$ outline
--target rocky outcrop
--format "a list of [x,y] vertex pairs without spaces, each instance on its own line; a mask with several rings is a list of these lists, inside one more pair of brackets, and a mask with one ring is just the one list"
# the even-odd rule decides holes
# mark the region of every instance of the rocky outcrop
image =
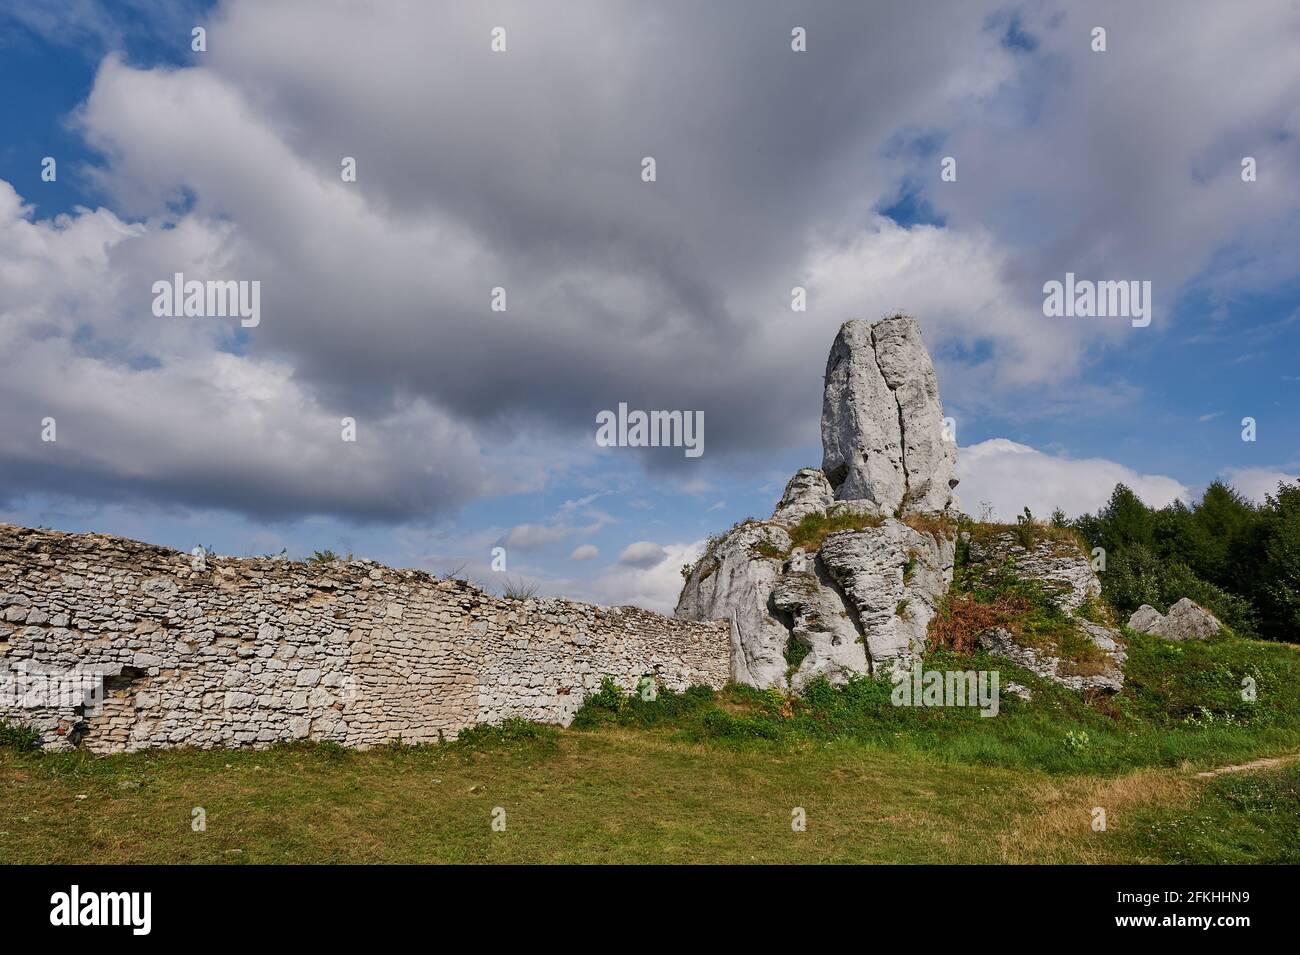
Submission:
[[820,558],[853,610],[866,647],[870,672],[883,665],[910,666],[912,654],[924,647],[929,623],[952,580],[955,540],[951,537],[919,531],[897,520],[887,519],[879,527],[828,536],[821,549]]
[[937,379],[914,318],[898,315],[871,325],[861,321],[845,322],[833,344],[826,368],[822,412],[823,470],[837,500],[869,501],[883,517],[945,511],[951,504],[955,478],[956,443],[945,437]]
[[[732,625],[734,679],[760,687],[801,688],[817,677],[837,682],[890,665],[907,666],[924,645],[928,624],[952,580],[954,540],[944,516],[952,504],[956,445],[944,437],[937,381],[914,318],[896,315],[874,324],[853,320],[840,327],[827,364],[822,413],[823,467],[801,469],[790,481],[770,520],[744,522],[713,542],[688,573],[675,613],[694,620],[728,619]],[[809,518],[840,519],[855,514],[854,528],[831,533],[807,550],[795,547],[791,534]],[[787,650],[807,650],[795,667],[787,658]],[[923,514],[934,518],[917,529],[906,522]]]
[[784,655],[790,634],[787,625],[778,617],[770,596],[782,572],[783,556],[792,546],[787,531],[780,523],[748,521],[711,542],[686,578],[674,615],[691,620],[728,620],[731,626],[732,676],[736,681],[762,687],[784,686],[787,666]]
[[1183,598],[1171,606],[1168,614],[1164,615],[1149,605],[1142,605],[1128,620],[1129,628],[1142,633],[1151,634],[1173,641],[1200,640],[1216,635],[1223,629],[1220,621],[1211,613],[1188,598]]
[[1007,561],[1013,562],[1018,576],[1041,583],[1063,609],[1072,614],[1078,611],[1084,604],[1098,600],[1101,594],[1100,581],[1088,558],[1072,540],[1056,540],[1040,534],[1030,547],[1025,547],[1015,531],[1006,532],[970,540],[969,561],[974,565],[991,569]]
[[854,618],[852,605],[846,601],[819,555],[800,552],[791,558],[772,592],[773,604],[790,618],[792,637],[809,651],[790,680],[791,689],[802,690],[811,679],[822,677],[834,684],[841,683],[851,675],[868,672],[869,663],[860,625]]
[[1006,628],[995,628],[979,635],[979,647],[1007,658],[1044,678],[1075,690],[1117,691],[1123,687],[1126,652],[1118,630],[1083,615],[1099,605],[1101,585],[1088,557],[1072,539],[1053,537],[1041,528],[1032,533],[1028,547],[1015,530],[970,540],[971,573],[977,578],[1010,570],[1016,577],[1036,583],[1066,617],[1065,628],[1088,642],[1073,641],[1073,650],[1062,649],[1061,641],[1030,642]]
[[1048,652],[1025,645],[1015,635],[1005,628],[995,628],[980,635],[979,644],[981,648],[1008,659],[1046,679],[1076,691],[1097,690],[1111,693],[1119,691],[1123,685],[1122,665],[1127,656],[1112,630],[1084,622],[1090,637],[1109,661],[1095,672],[1077,672],[1076,664]]
[[835,501],[834,493],[824,473],[817,468],[802,468],[789,481],[773,515],[773,520],[788,523],[797,523],[805,516],[826,511]]

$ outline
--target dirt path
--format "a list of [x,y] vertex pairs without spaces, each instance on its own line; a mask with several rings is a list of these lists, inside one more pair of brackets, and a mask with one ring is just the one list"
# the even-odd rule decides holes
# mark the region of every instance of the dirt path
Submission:
[[1300,760],[1300,754],[1290,754],[1285,756],[1259,759],[1244,764],[1227,766],[1197,773],[1197,778],[1211,778],[1230,773],[1254,771],[1287,764]]
[[1012,825],[998,836],[1000,861],[1020,864],[1037,862],[1110,864],[1135,861],[1107,841],[1096,837],[1089,829],[1094,807],[1104,807],[1113,822],[1123,823],[1128,815],[1145,807],[1162,806],[1173,807],[1193,805],[1201,789],[1200,781],[1231,773],[1260,771],[1300,761],[1300,751],[1199,772],[1186,772],[1170,767],[1147,767],[1116,777],[1084,777],[1046,779],[1037,784],[1033,806],[1016,818]]

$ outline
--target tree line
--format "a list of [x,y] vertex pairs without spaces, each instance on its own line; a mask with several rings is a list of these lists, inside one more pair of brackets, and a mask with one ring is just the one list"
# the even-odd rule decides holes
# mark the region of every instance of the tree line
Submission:
[[1184,596],[1204,606],[1241,635],[1300,642],[1300,483],[1280,483],[1261,505],[1253,503],[1224,482],[1214,482],[1191,507],[1178,500],[1162,508],[1147,507],[1128,486],[1117,484],[1107,504],[1100,511],[1069,520],[1060,510],[1053,515],[1053,523],[1074,528],[1090,548],[1104,548],[1103,595],[1125,619],[1143,603],[1163,611]]

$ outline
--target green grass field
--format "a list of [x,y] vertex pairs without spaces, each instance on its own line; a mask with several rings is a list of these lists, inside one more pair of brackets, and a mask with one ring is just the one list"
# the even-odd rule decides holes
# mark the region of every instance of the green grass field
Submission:
[[[591,699],[568,731],[522,723],[471,731],[452,744],[352,752],[328,745],[294,745],[263,751],[159,751],[111,757],[30,752],[0,746],[0,861],[25,863],[280,862],[888,862],[893,863],[1300,862],[1300,679],[1300,648],[1234,639],[1176,646],[1130,633],[1129,684],[1115,698],[1086,701],[993,658],[934,655],[926,666],[942,669],[995,669],[1035,691],[1028,704],[1003,693],[1001,715],[982,719],[973,710],[896,708],[886,681],[861,680],[839,690],[815,685],[802,701],[739,687],[661,695],[653,703],[607,690]],[[1201,772],[1270,757],[1271,765],[1203,778]],[[1241,699],[1246,676],[1256,683],[1257,700]],[[806,831],[791,828],[796,807],[806,814]],[[205,813],[205,832],[191,825],[197,807]],[[1105,810],[1105,831],[1094,831],[1095,810]],[[496,808],[504,809],[504,830],[492,828]]]

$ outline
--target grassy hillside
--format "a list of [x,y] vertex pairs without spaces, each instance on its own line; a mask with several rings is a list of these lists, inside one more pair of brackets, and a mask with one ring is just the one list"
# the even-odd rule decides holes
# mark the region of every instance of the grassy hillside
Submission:
[[[982,719],[974,710],[895,708],[886,681],[861,680],[839,690],[818,684],[800,701],[735,686],[717,694],[701,688],[648,702],[607,689],[591,699],[569,731],[520,723],[471,731],[452,744],[352,752],[328,745],[297,745],[265,751],[170,751],[109,757],[25,752],[11,744],[0,748],[0,862],[602,862],[1300,862],[1300,769],[1285,757],[1300,752],[1300,652],[1293,646],[1232,638],[1178,646],[1130,633],[1129,684],[1119,696],[1085,701],[992,658],[932,655],[926,666],[944,669],[997,669],[1035,693],[1027,704],[1003,692],[1000,716]],[[1264,757],[1284,757],[1275,766],[1202,778],[1197,772]],[[1257,702],[1241,700],[1244,676],[1257,682]],[[796,806],[807,812],[806,832],[790,828]],[[206,811],[206,832],[192,831],[194,808]],[[505,809],[505,831],[491,829],[495,807]],[[1106,831],[1091,828],[1097,807],[1106,810]]]

